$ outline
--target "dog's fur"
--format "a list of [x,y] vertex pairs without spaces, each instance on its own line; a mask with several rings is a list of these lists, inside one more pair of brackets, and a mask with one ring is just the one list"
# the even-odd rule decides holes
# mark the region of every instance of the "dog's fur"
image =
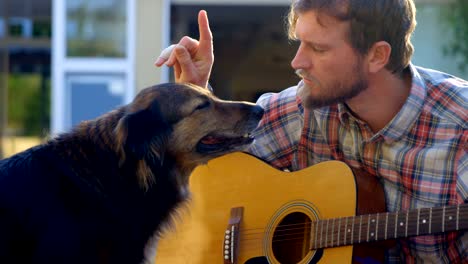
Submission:
[[263,113],[261,108],[250,103],[225,101],[218,99],[205,89],[191,85],[173,84],[162,84],[142,90],[131,103],[91,121],[82,122],[70,132],[62,134],[44,144],[25,151],[0,162],[0,263],[150,263],[152,257],[144,254],[149,241],[155,240],[162,226],[170,221],[171,215],[180,204],[188,199],[189,193],[187,189],[189,175],[196,166],[214,158],[230,152],[242,150],[254,139],[247,135],[256,127]]

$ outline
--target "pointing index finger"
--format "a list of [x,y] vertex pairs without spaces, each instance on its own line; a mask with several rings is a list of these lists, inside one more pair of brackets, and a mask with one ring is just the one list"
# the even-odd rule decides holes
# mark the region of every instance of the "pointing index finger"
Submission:
[[199,41],[201,46],[210,45],[211,47],[212,39],[212,33],[210,29],[207,12],[205,10],[201,10],[199,13],[198,18],[199,29],[200,37]]

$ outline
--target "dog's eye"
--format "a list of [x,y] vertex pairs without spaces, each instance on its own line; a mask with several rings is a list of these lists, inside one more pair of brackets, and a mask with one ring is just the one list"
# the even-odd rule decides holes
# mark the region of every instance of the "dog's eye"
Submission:
[[195,109],[196,110],[201,110],[209,107],[210,106],[210,102],[208,101],[206,101],[198,105]]

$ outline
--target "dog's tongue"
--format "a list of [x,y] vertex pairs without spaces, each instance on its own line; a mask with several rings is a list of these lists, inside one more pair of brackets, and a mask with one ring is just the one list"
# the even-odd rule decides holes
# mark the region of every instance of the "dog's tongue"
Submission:
[[218,138],[211,136],[207,136],[205,137],[200,141],[204,144],[216,144],[221,143],[221,140],[222,139]]

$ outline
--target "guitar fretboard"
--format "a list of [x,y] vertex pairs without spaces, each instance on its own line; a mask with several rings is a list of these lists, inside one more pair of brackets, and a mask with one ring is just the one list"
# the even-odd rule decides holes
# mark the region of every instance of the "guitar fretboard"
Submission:
[[422,208],[414,210],[389,213],[372,214],[349,217],[319,220],[311,223],[311,249],[315,249],[333,247],[398,238],[431,234],[468,229],[468,204],[431,208]]

